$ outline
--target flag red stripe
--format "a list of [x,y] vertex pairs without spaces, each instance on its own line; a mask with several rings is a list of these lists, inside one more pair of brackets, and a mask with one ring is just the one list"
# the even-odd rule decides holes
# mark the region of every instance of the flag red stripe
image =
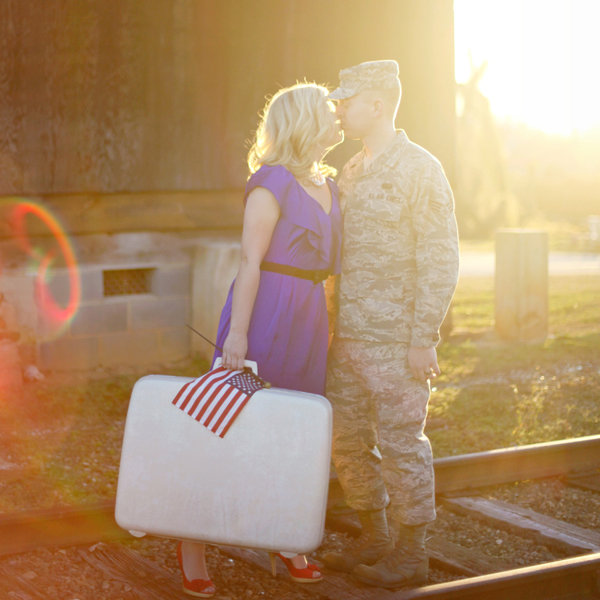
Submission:
[[[188,415],[192,416],[195,411],[200,404],[203,403],[203,407],[198,417],[204,412],[205,408],[209,403],[206,397],[206,390],[202,390],[197,396],[190,408],[186,411]],[[226,381],[222,381],[220,384],[217,380],[215,383],[216,385],[215,392],[218,392],[226,383]]]
[[216,433],[218,429],[221,424],[233,407],[240,396],[244,394],[241,390],[222,412],[217,421],[212,427],[211,425],[211,430]]
[[[205,426],[207,426],[208,420],[205,416],[207,412],[211,410],[214,406],[214,398],[205,403],[200,411],[194,418]],[[219,402],[221,402],[225,399],[231,396],[234,391],[231,387],[226,388],[219,399]]]
[[[218,395],[228,384],[227,380],[221,383],[213,392],[209,398],[204,397],[197,399],[204,401],[200,411],[194,418],[199,422],[208,409],[210,409],[214,400]],[[226,390],[222,397],[228,396],[231,392],[231,390]],[[194,406],[194,410],[189,411],[190,416],[194,416],[193,415],[195,408]],[[199,403],[197,401],[196,405]]]
[[231,392],[236,392],[232,398],[230,393],[225,395],[217,402],[212,411],[206,420],[206,425],[208,426],[218,411],[225,401],[233,403],[244,393],[236,389],[237,388],[232,388]]
[[[209,388],[217,384],[221,381],[226,381],[230,372],[223,370],[224,372],[215,377],[211,380],[202,381],[206,378],[204,376],[189,394],[185,401],[180,408],[185,411],[187,404],[198,390],[200,387],[205,386]],[[186,412],[189,414],[193,413],[205,394],[202,391],[196,398],[192,406]]]
[[[208,398],[199,415],[197,415],[197,420],[199,420],[210,405],[223,388],[224,386],[228,385],[229,378],[221,383],[218,387],[214,389],[209,398]],[[191,410],[189,414],[193,414],[194,410]]]
[[219,434],[219,437],[223,438],[241,411],[245,406],[250,398],[250,396],[247,396],[235,412],[229,419],[221,434]]
[[179,399],[188,387],[193,384],[196,380],[192,380],[188,382],[187,382],[179,391],[172,402],[172,404],[177,404],[177,403]]
[[[255,392],[262,388],[254,379],[242,371],[231,371],[219,366],[200,377],[188,382],[180,388],[172,402],[176,406],[219,437],[223,438]],[[195,412],[199,413],[194,417]]]
[[190,391],[189,395],[185,398],[183,403],[179,408],[182,410],[184,410],[191,397],[197,388],[209,377],[215,373],[213,372],[209,372],[204,375],[200,378],[196,378],[184,386],[182,388],[177,395],[173,403],[176,403],[185,391],[190,384],[194,387]]
[[[200,391],[199,396],[202,396],[204,392],[204,388],[209,388],[221,381],[227,379],[231,372],[221,368],[219,368],[214,371],[208,373],[208,378],[206,375],[199,379],[193,389],[189,391],[188,396],[180,408],[184,411],[188,403],[198,391]],[[196,398],[195,406],[197,406],[197,400]]]

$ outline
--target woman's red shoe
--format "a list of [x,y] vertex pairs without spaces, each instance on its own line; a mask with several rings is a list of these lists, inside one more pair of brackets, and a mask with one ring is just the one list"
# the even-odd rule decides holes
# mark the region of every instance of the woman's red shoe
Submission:
[[216,592],[216,587],[210,579],[205,580],[203,579],[198,579],[188,580],[185,573],[183,565],[182,548],[182,544],[180,541],[177,546],[177,556],[183,579],[183,592],[194,597],[205,598],[210,598],[214,596]]
[[295,567],[291,559],[287,558],[279,553],[269,553],[272,573],[275,578],[276,574],[276,558],[278,557],[282,560],[288,571],[292,580],[301,583],[316,583],[322,581],[323,577],[318,566],[307,562],[307,566],[303,568],[299,568]]

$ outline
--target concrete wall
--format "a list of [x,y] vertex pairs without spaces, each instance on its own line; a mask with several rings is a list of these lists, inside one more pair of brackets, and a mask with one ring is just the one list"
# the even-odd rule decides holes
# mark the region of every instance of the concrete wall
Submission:
[[[172,234],[121,234],[112,236],[91,236],[78,242],[80,253],[86,262],[79,262],[78,269],[81,286],[81,299],[74,316],[60,328],[41,310],[36,293],[36,271],[27,269],[25,265],[14,265],[2,272],[2,287],[8,301],[15,306],[22,338],[21,345],[42,370],[85,370],[103,367],[160,366],[189,357],[191,353],[210,358],[214,349],[185,326],[189,323],[210,339],[215,340],[219,315],[239,263],[239,243],[237,235],[228,236],[207,234],[184,237]],[[103,273],[115,269],[151,269],[148,293],[106,296]],[[67,269],[54,269],[47,286],[53,300],[62,308],[68,305],[71,289]]]
[[451,174],[454,155],[454,101],[453,0],[255,0],[51,0],[1,0],[0,7],[0,117],[4,134],[0,138],[0,195],[41,195],[182,192],[239,189],[246,179],[246,140],[251,136],[266,95],[304,78],[337,85],[339,69],[366,60],[393,58],[399,62],[404,95],[397,123],[416,141],[437,155]]
[[[452,180],[455,148],[452,0],[330,0],[256,0],[248,3],[237,0],[55,0],[3,0],[0,4],[0,122],[0,288],[18,308],[24,342],[34,347],[43,368],[84,368],[130,364],[150,364],[180,359],[192,350],[211,356],[212,348],[186,331],[186,320],[213,339],[218,315],[237,266],[237,240],[242,220],[242,190],[248,173],[244,155],[266,95],[305,77],[336,87],[339,69],[366,60],[397,58],[404,90],[397,125],[440,158]],[[33,199],[58,218],[77,253],[83,294],[75,317],[59,332],[47,323],[36,301],[36,258],[18,252],[9,220],[15,197]],[[116,268],[155,268],[150,289],[146,294],[106,297],[102,288],[102,270]],[[70,294],[65,265],[52,263],[48,285],[57,302],[64,305]],[[26,228],[34,243],[52,245],[47,223],[31,218]],[[336,148],[329,159],[339,168],[356,149],[356,144],[348,143]]]
[[[238,239],[226,238],[204,239],[196,246],[192,266],[192,326],[215,343],[220,314],[232,282],[237,272],[240,258],[240,245]],[[214,351],[213,347],[197,335],[193,333],[191,347],[192,354],[203,356],[210,361]]]
[[[41,342],[39,346],[40,367],[58,369],[85,369],[99,366],[110,367],[125,365],[155,364],[184,358],[189,355],[189,332],[185,326],[190,314],[190,262],[169,263],[158,260],[117,266],[122,269],[153,268],[149,293],[105,297],[103,293],[103,270],[112,269],[117,265],[108,263],[81,267],[82,302],[66,330],[58,339]],[[67,301],[60,298],[68,288],[68,275],[64,272],[56,274],[50,286],[57,300]]]

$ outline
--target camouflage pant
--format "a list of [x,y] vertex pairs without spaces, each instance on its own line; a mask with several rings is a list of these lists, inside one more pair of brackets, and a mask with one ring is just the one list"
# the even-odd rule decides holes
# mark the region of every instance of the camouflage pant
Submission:
[[389,499],[388,516],[393,526],[398,524],[413,525],[428,523],[435,520],[434,482],[431,446],[423,431],[426,419],[429,390],[429,383],[416,381],[410,374],[407,358],[408,345],[404,343],[376,343],[334,338],[330,351],[327,378],[327,396],[333,407],[333,439],[332,456],[348,505],[357,510],[373,510],[385,507]]

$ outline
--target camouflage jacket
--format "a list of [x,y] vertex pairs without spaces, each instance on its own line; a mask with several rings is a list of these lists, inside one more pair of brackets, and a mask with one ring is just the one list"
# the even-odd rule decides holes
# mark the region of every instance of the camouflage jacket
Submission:
[[420,146],[410,141],[404,131],[399,131],[395,140],[366,170],[363,166],[364,150],[355,155],[344,167],[339,184],[344,223],[342,271],[337,290],[337,305],[336,336],[378,342],[405,342],[417,347],[433,347],[439,342],[439,330],[455,288],[458,274],[458,240],[452,193],[440,162]]

